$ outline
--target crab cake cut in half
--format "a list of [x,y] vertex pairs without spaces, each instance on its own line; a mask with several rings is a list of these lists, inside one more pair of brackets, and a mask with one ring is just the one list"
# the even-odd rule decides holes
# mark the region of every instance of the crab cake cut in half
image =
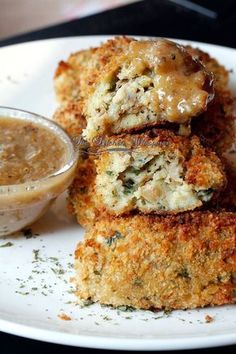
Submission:
[[78,245],[75,252],[76,286],[79,299],[90,300],[103,304],[117,306],[130,306],[143,309],[183,309],[236,303],[236,214],[224,212],[219,213],[203,212],[193,212],[180,215],[163,217],[157,216],[142,216],[138,215],[131,217],[109,218],[103,219],[98,222],[86,233],[84,241]]
[[123,135],[112,137],[106,141],[107,146],[101,150],[97,162],[96,192],[103,207],[111,214],[118,215],[136,210],[146,213],[177,213],[188,210],[192,210],[211,200],[225,184],[225,175],[222,168],[221,162],[214,152],[201,146],[198,137],[187,138],[179,136],[167,130],[154,130],[148,133],[143,134]]
[[106,134],[110,135],[139,129],[168,122],[188,124],[192,118],[206,110],[209,102],[213,99],[213,82],[211,74],[181,46],[170,41],[162,39],[154,41],[131,41],[125,53],[116,57],[105,67],[97,81],[91,89],[91,93],[85,103],[85,115],[88,123],[84,133],[85,138],[90,142],[95,136]]

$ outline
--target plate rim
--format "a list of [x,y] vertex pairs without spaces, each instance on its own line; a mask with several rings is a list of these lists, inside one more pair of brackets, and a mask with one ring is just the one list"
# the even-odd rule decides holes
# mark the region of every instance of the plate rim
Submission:
[[215,44],[206,42],[197,41],[189,39],[173,38],[174,37],[162,36],[151,36],[124,34],[105,35],[99,34],[101,35],[85,35],[73,36],[69,36],[41,39],[29,41],[22,42],[14,44],[10,44],[3,46],[0,47],[0,51],[6,49],[14,47],[16,47],[24,45],[29,45],[47,42],[51,42],[55,41],[66,40],[84,39],[101,38],[102,42],[104,40],[111,39],[117,37],[126,37],[148,39],[152,39],[165,38],[169,40],[174,41],[178,43],[182,42],[183,43],[192,43],[201,46],[205,46],[206,45],[211,47],[214,48],[224,49],[236,51],[236,48],[232,47]]
[[[227,346],[236,344],[236,333],[220,335],[209,335],[205,337],[199,336],[190,336],[186,338],[162,339],[151,338],[153,339],[124,338],[112,336],[106,336],[82,335],[62,332],[30,326],[6,320],[0,319],[0,331],[25,338],[51,343],[77,347],[115,350],[160,351],[194,349],[212,348],[222,346]],[[93,342],[93,346],[89,344]]]

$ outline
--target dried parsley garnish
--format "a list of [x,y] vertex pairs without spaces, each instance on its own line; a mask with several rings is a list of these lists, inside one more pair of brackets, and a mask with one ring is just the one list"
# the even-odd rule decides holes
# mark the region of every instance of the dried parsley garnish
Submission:
[[126,305],[120,305],[122,306],[118,306],[117,309],[118,310],[125,312],[133,312],[137,310],[134,308],[134,307]]
[[14,245],[12,242],[7,242],[7,243],[0,245],[0,248],[10,247]]
[[33,249],[33,251],[34,261],[38,261],[39,259],[39,250],[37,249],[38,250]]
[[24,228],[23,233],[27,240],[28,239],[29,239],[33,237],[32,229],[28,228],[29,229],[25,229]]

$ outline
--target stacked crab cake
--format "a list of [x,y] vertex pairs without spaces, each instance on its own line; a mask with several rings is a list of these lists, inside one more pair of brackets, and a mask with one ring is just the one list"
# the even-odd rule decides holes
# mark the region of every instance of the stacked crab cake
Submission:
[[[181,46],[167,40],[141,41],[123,37],[111,40],[97,48],[75,53],[65,62],[60,63],[55,76],[55,89],[61,105],[55,114],[55,118],[74,138],[82,135],[84,142],[76,177],[69,191],[69,208],[76,216],[79,223],[86,228],[85,240],[78,245],[75,254],[76,282],[78,298],[115,306],[124,305],[147,309],[183,309],[236,302],[236,214],[230,210],[219,210],[220,204],[231,209],[235,193],[232,189],[230,168],[223,163],[223,155],[234,139],[234,121],[232,111],[232,98],[227,87],[228,73],[218,62],[199,50]],[[225,196],[227,188],[231,191]],[[215,152],[210,146],[215,145]]]
[[235,248],[236,218],[234,213],[224,212],[219,213],[203,212],[188,213],[162,217],[137,215],[118,218],[107,218],[100,220],[86,233],[84,241],[78,245],[76,252],[76,278],[78,294],[81,298],[86,299],[90,298],[94,301],[115,306],[125,305],[147,309],[182,309],[200,307],[208,305],[221,305],[235,302]]
[[225,176],[219,158],[211,150],[203,148],[197,136],[188,138],[176,135],[169,130],[154,130],[142,134],[124,135],[119,135],[108,140],[108,147],[101,151],[96,163],[96,192],[101,204],[101,208],[105,208],[111,215],[118,216],[137,210],[143,213],[172,214],[194,209],[213,199],[225,185]]

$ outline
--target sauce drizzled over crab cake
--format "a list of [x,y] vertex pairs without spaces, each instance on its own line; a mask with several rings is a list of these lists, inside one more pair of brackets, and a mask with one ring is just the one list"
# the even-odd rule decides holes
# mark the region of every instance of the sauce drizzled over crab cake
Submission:
[[83,134],[86,140],[90,142],[98,135],[109,135],[132,131],[169,122],[181,124],[189,124],[192,118],[199,115],[207,109],[208,105],[214,97],[212,76],[199,61],[195,60],[183,47],[167,40],[162,39],[154,41],[131,41],[125,53],[117,56],[105,67],[100,76],[92,87],[85,104],[84,113],[87,120],[87,126]]

